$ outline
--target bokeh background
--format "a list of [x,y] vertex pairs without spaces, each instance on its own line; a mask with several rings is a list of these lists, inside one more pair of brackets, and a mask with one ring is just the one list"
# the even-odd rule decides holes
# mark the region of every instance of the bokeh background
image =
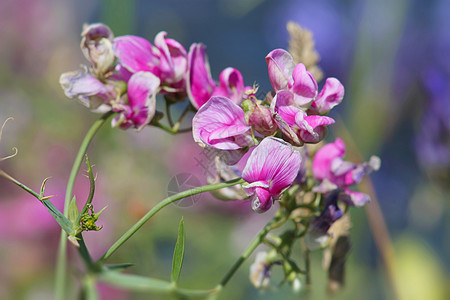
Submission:
[[[81,27],[84,23],[103,22],[109,25],[117,35],[136,34],[151,40],[163,29],[187,48],[194,42],[205,42],[214,79],[224,67],[233,66],[241,71],[247,86],[257,82],[263,91],[271,90],[264,58],[273,48],[287,48],[286,21],[295,21],[313,31],[324,75],[338,77],[346,88],[345,102],[330,115],[343,123],[365,160],[373,153],[382,157],[382,168],[371,176],[395,251],[395,286],[401,299],[450,299],[450,241],[449,171],[450,165],[450,2],[445,0],[418,1],[358,0],[325,1],[263,0],[93,1],[87,0],[1,0],[0,5],[0,123],[11,115],[16,119],[7,124],[0,147],[1,156],[9,154],[13,145],[19,148],[18,156],[2,163],[2,169],[37,190],[45,177],[52,176],[47,186],[48,194],[56,195],[52,200],[57,207],[62,207],[66,180],[80,142],[88,128],[98,116],[65,97],[58,83],[60,74],[75,69],[86,63],[79,48]],[[190,135],[169,136],[157,128],[147,128],[138,133],[132,130],[124,131],[104,126],[88,152],[98,175],[95,205],[98,209],[108,205],[100,220],[102,231],[87,234],[87,243],[94,257],[99,257],[115,239],[159,201],[167,196],[171,177],[188,172],[204,183],[206,171],[195,161],[203,156]],[[168,207],[157,215],[121,249],[111,258],[111,262],[134,262],[133,273],[163,278],[169,278],[172,253],[180,218],[184,216],[187,233],[186,255],[181,278],[182,287],[209,288],[215,286],[270,215],[255,215],[246,202],[221,202],[208,195],[202,195],[191,205]],[[36,200],[0,177],[0,299],[52,299],[56,249],[59,235],[57,225]],[[348,262],[346,286],[337,299],[384,299],[388,296],[386,278],[364,209],[352,209],[351,213],[353,225],[351,234],[353,246]],[[237,273],[219,299],[294,299],[303,295],[293,295],[288,285],[276,291],[259,292],[251,286],[248,277],[249,260]],[[326,273],[321,267],[321,252],[313,254],[313,275],[312,300],[325,298]],[[102,299],[148,299],[149,295],[125,292],[101,285]],[[72,298],[77,298],[76,276],[82,269],[75,252],[71,251]],[[74,188],[78,199],[84,199],[88,193],[88,180],[80,175]],[[345,133],[340,125],[329,134],[328,142]]]

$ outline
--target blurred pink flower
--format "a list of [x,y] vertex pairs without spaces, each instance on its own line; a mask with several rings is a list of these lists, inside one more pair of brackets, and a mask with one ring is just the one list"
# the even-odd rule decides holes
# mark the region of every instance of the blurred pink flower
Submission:
[[345,154],[345,143],[338,137],[334,143],[330,143],[322,147],[316,154],[313,160],[312,170],[314,176],[317,180],[321,181],[320,185],[313,188],[313,191],[323,193],[327,193],[338,188],[343,188],[346,193],[350,196],[347,202],[349,205],[362,206],[370,200],[368,195],[348,189],[348,186],[358,184],[362,179],[364,175],[380,168],[380,159],[376,156],[372,156],[368,163],[356,164],[342,160]]

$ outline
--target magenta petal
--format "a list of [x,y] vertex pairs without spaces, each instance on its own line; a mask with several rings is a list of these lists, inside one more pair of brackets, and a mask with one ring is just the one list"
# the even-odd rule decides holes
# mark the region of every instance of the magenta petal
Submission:
[[160,76],[162,81],[169,83],[174,83],[180,81],[184,76],[186,72],[187,68],[187,53],[184,47],[178,42],[172,39],[167,39],[164,37],[168,34],[163,31],[156,35],[154,43],[160,52],[160,63],[159,68],[161,72]]
[[240,107],[227,98],[218,96],[213,96],[206,104],[202,106],[194,117],[193,122],[193,132],[194,140],[202,146],[207,146],[223,150],[235,150],[254,145],[250,132],[251,127],[246,125],[244,112]]
[[270,192],[263,188],[258,187],[255,189],[255,193],[251,199],[252,205],[251,203],[252,210],[258,213],[262,213],[270,209],[272,205],[273,199],[270,193]]
[[342,158],[345,154],[345,145],[343,141],[338,137],[335,142],[327,144],[318,150],[313,160],[312,168],[313,174],[315,178],[321,181],[325,179],[330,179],[334,176],[331,172],[331,165],[333,160],[337,158]]
[[310,106],[309,105],[317,94],[317,83],[311,73],[307,71],[305,66],[301,63],[294,68],[292,75],[293,79],[293,83],[290,89],[294,94],[294,100],[297,106],[302,107]]
[[153,73],[159,76],[158,65],[159,63],[157,59],[153,54],[152,46],[150,42],[143,38],[136,36],[127,35],[115,38],[113,48],[118,59],[120,64],[132,72],[144,71],[148,71]]
[[160,84],[160,79],[150,72],[139,72],[132,75],[128,83],[128,101],[132,112],[130,116],[135,127],[141,128],[149,123],[155,114],[155,98],[156,92]]
[[241,74],[237,69],[229,67],[225,69],[220,73],[219,77],[220,83],[218,87],[214,91],[213,95],[222,96],[226,97],[232,100],[234,103],[239,104],[242,100],[244,92],[244,83],[243,78]]
[[210,68],[206,52],[206,46],[202,44],[192,44],[189,51],[188,58],[188,72],[186,82],[187,80],[187,93],[194,107],[198,109],[209,100],[214,91],[215,85],[211,75]]
[[334,78],[327,78],[324,86],[314,102],[313,101],[313,106],[318,113],[322,115],[327,113],[335,106],[341,103],[343,99],[344,95],[344,88],[338,79]]
[[334,119],[325,116],[309,115],[311,116],[306,116],[301,124],[297,123],[300,128],[299,135],[300,139],[307,143],[317,143],[324,139],[327,133],[326,125],[330,125],[335,123]]
[[251,183],[260,181],[261,182],[265,181],[270,183],[270,187],[269,189],[273,197],[278,196],[283,190],[290,186],[299,172],[301,161],[301,157],[300,153],[294,150],[290,144],[278,138],[268,137],[263,140],[255,149],[250,156],[244,169],[241,177],[248,182]]
[[295,68],[295,64],[291,55],[286,51],[282,49],[275,49],[269,53],[266,57],[266,61],[268,68],[268,72],[270,81],[275,92],[277,92],[281,90],[285,90],[289,88],[289,83],[292,83],[292,74]]
[[271,103],[271,107],[270,108],[274,119],[276,123],[281,131],[290,142],[294,145],[298,146],[302,146],[303,142],[298,138],[297,133],[298,129],[294,130],[294,126],[299,127],[296,124],[296,116],[298,113],[307,115],[304,112],[293,106],[293,94],[289,91],[279,91],[275,96]]

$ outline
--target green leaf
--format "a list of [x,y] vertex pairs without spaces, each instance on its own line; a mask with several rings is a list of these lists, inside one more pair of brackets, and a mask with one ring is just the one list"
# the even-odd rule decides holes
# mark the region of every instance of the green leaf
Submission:
[[175,283],[178,282],[182,266],[184,256],[185,242],[185,237],[184,222],[183,218],[182,218],[179,225],[178,236],[174,251],[172,264],[171,281]]
[[69,235],[73,234],[74,233],[73,226],[72,222],[61,213],[49,200],[43,200],[40,202],[42,202],[49,212],[50,212],[57,222],[65,232]]
[[76,202],[76,197],[74,196],[69,205],[68,214],[68,219],[76,226],[77,226],[76,222],[79,215],[79,213]]
[[172,284],[169,282],[157,279],[140,276],[137,275],[125,274],[112,271],[107,271],[99,274],[98,279],[102,281],[116,286],[125,288],[136,291],[150,291],[162,293],[169,293],[172,289]]
[[109,270],[122,270],[130,267],[135,265],[132,263],[124,263],[120,264],[115,264],[103,265]]

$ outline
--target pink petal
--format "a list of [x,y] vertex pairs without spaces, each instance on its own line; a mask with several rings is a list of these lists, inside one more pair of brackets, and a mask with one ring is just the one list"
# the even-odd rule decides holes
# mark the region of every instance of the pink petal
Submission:
[[167,39],[164,37],[168,34],[163,31],[156,35],[154,43],[160,52],[160,63],[159,68],[161,72],[161,80],[170,83],[178,82],[183,78],[187,69],[187,53],[185,49],[181,44],[176,41],[172,39]]
[[327,128],[324,126],[330,125],[336,122],[331,118],[324,116],[311,115],[304,117],[303,123],[297,123],[300,128],[299,135],[300,139],[307,143],[317,143],[324,139],[327,133]]
[[271,182],[270,190],[272,195],[276,197],[279,193],[290,185],[298,174],[301,162],[301,156],[299,152],[293,150],[292,146],[286,142],[278,138],[268,137],[263,140],[255,149],[250,156],[244,169],[242,175],[243,179],[250,183],[260,181]]
[[186,82],[187,80],[187,93],[194,107],[198,109],[209,100],[214,91],[215,85],[211,75],[210,68],[206,52],[206,46],[202,44],[192,44],[189,51],[188,58],[188,72]]
[[229,67],[223,70],[219,76],[220,83],[218,87],[214,91],[213,95],[224,96],[232,100],[234,103],[239,104],[242,100],[244,92],[244,83],[243,78],[241,74],[237,69]]
[[315,178],[321,181],[325,179],[333,180],[334,176],[331,172],[331,167],[332,161],[336,158],[340,158],[344,157],[345,153],[345,145],[343,141],[339,138],[337,138],[334,143],[327,144],[317,151],[316,155],[314,157],[312,167],[313,174]]
[[268,68],[268,72],[270,81],[275,92],[288,89],[289,83],[292,83],[292,74],[295,68],[295,64],[291,55],[286,51],[282,49],[275,49],[269,53],[266,57],[266,61]]
[[154,56],[151,43],[145,39],[137,36],[126,35],[115,38],[113,47],[120,64],[132,72],[144,71],[148,71],[153,73],[159,75],[158,65],[159,63],[156,57]]
[[309,106],[313,99],[317,94],[317,83],[311,73],[307,71],[305,66],[301,63],[297,64],[293,71],[292,78],[293,76],[293,83],[291,87],[290,85],[290,89],[294,94],[294,101],[298,107],[304,107]]
[[268,210],[272,205],[273,199],[270,193],[270,192],[263,188],[257,188],[255,189],[255,193],[253,197],[251,199],[252,205],[252,210],[258,213],[262,213]]
[[359,192],[358,192],[344,188],[345,192],[350,196],[351,202],[347,204],[359,207],[363,206],[370,201],[370,199],[369,195]]
[[240,107],[227,98],[219,96],[213,96],[207,103],[202,106],[194,117],[193,122],[193,132],[194,140],[201,145],[211,146],[218,149],[225,150],[234,150],[254,145],[250,133],[251,127],[246,125],[244,112]]
[[138,72],[132,75],[128,83],[128,90],[127,92],[129,105],[132,111],[132,117],[131,117],[135,127],[141,128],[149,123],[153,117],[155,113],[156,92],[160,84],[160,79],[150,72]]
[[341,103],[343,99],[344,95],[344,88],[338,79],[334,78],[327,78],[324,86],[316,99],[312,105],[318,113],[322,115],[327,113],[335,106]]

